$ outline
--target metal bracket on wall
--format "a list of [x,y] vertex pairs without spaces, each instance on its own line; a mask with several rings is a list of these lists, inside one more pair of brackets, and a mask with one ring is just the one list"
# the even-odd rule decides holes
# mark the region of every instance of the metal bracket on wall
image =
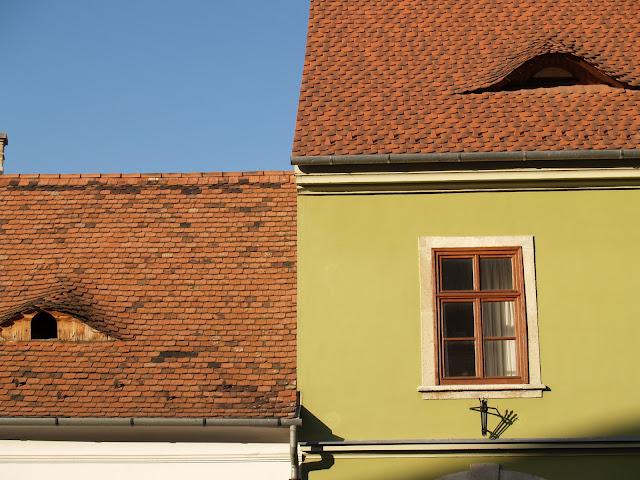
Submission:
[[[497,439],[517,420],[518,416],[511,410],[506,410],[503,414],[495,407],[489,407],[487,399],[481,398],[479,399],[480,405],[477,407],[472,407],[469,409],[480,413],[481,427],[481,432],[483,437],[487,437],[487,434],[491,440]],[[489,430],[488,425],[488,419],[489,415],[494,416],[500,419],[499,423],[497,425],[493,430]]]

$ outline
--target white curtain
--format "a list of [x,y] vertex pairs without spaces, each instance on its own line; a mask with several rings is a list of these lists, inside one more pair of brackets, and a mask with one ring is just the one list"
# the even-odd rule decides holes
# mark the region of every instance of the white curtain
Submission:
[[481,290],[511,290],[513,287],[511,258],[480,258],[480,270]]
[[[485,340],[484,345],[485,376],[517,376],[516,350],[516,340]],[[515,307],[514,302],[482,302],[482,317],[484,337],[511,337],[515,336]]]

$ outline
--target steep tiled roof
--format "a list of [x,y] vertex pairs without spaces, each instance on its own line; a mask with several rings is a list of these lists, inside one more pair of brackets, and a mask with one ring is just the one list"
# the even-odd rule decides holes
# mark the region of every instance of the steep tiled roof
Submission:
[[54,341],[0,342],[0,416],[127,417],[192,417],[265,418],[294,416],[296,403],[295,343],[296,203],[293,180],[289,172],[266,172],[245,174],[0,176],[0,320],[9,318],[22,309],[35,306],[66,311],[113,335],[116,341],[75,343]]
[[[640,3],[635,0],[441,0],[312,0],[307,50],[293,151],[293,156],[493,151],[640,148],[640,57]],[[629,86],[625,89],[603,86],[579,86],[479,93],[471,93],[494,84],[528,60],[548,53],[565,53],[579,57],[609,76]]]

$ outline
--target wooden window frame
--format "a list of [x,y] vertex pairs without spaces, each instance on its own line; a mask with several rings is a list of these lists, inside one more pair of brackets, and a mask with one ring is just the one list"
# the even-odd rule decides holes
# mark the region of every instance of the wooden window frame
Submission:
[[[538,329],[538,322],[535,242],[532,235],[501,236],[419,236],[418,241],[420,284],[421,361],[421,380],[417,389],[425,400],[438,400],[491,398],[541,398],[547,387],[542,383],[540,356],[540,337]],[[521,350],[526,362],[521,374],[522,383],[466,383],[458,381],[440,383],[439,378],[438,346],[436,309],[434,305],[436,288],[434,270],[434,252],[454,249],[457,253],[464,249],[469,250],[499,251],[519,249],[522,270],[517,269],[522,278],[524,293],[522,304],[526,315],[520,312],[526,324],[526,336],[522,336],[526,349]]]
[[[439,385],[525,384],[529,382],[526,307],[522,253],[521,247],[480,247],[478,248],[439,248],[432,251],[433,264],[434,308],[436,348],[436,378]],[[515,309],[515,336],[485,337],[481,309],[483,301],[513,301]],[[516,340],[516,354],[517,376],[488,376],[484,374],[485,365],[484,350],[485,342],[493,340]],[[444,351],[446,341],[473,341],[475,354],[475,376],[446,377],[444,373]],[[446,338],[443,332],[443,304],[455,302],[466,303],[473,303],[474,329],[474,337]],[[480,281],[480,258],[510,258],[512,262],[512,290],[481,290]],[[472,259],[473,290],[443,290],[442,259]]]

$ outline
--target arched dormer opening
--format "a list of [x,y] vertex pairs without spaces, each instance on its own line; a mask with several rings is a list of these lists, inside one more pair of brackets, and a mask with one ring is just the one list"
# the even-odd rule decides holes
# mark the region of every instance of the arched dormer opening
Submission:
[[41,311],[32,317],[31,322],[31,340],[50,340],[58,338],[58,326],[56,318],[46,311]]
[[605,85],[617,88],[633,88],[610,76],[580,57],[566,53],[544,53],[531,58],[520,65],[491,85],[476,90],[477,92],[488,91],[507,91],[544,88],[563,87],[583,85]]

